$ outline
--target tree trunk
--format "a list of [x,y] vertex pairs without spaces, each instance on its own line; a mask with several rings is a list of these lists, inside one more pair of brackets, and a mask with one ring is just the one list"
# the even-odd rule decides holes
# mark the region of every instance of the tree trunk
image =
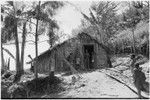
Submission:
[[59,52],[59,55],[62,59],[70,68],[70,69],[73,74],[77,74],[79,72],[73,67],[74,66],[70,64],[66,59],[63,54]]
[[10,56],[7,63],[7,70],[10,70]]
[[4,64],[4,59],[3,50],[2,37],[2,33],[1,36],[1,67],[3,71],[5,71]]
[[149,59],[149,36],[147,36],[146,39],[147,42],[146,45],[147,43],[146,47],[147,47],[146,51],[146,55]]
[[23,68],[24,70],[24,51],[25,47],[26,33],[26,21],[23,25],[23,30],[22,37],[22,41],[21,54],[21,68],[22,72],[24,72]]
[[[100,37],[100,40],[103,45],[105,43],[103,42],[103,37],[101,33],[103,33],[101,32],[102,30],[99,30],[99,29],[102,29],[101,27],[99,27],[99,25],[95,24],[96,27],[97,27],[97,30]],[[104,31],[103,32],[104,32]]]
[[[49,40],[50,48],[54,47],[53,46],[52,41],[52,34],[53,30],[49,22]],[[50,67],[49,74],[50,80],[52,80],[54,76],[54,70],[52,70],[53,68],[51,67],[53,67],[51,63],[52,63],[51,58],[50,59],[50,64],[49,69]],[[55,52],[54,58],[55,60],[55,69],[56,67],[56,50]]]
[[51,27],[51,23],[49,23],[49,40],[50,48],[52,48],[53,44],[52,45],[52,40],[53,28]]
[[14,31],[15,39],[16,53],[16,73],[15,77],[14,82],[18,82],[20,79],[22,72],[21,73],[20,62],[20,58],[19,45],[18,35],[17,28],[17,20],[15,20],[15,26]]
[[149,59],[149,39],[148,42],[146,46],[146,55]]
[[[38,27],[39,19],[38,21],[39,16],[40,4],[41,2],[39,0],[38,11],[38,12],[36,24],[36,28],[35,41],[35,47],[36,59],[38,56],[38,42],[37,44],[38,38]],[[38,78],[38,76],[37,72],[38,74],[36,65],[34,66],[35,70],[34,68],[35,74],[35,78]],[[35,61],[36,63],[36,60]]]
[[134,28],[132,28],[132,32],[133,40],[133,53],[136,53],[135,42],[134,32]]

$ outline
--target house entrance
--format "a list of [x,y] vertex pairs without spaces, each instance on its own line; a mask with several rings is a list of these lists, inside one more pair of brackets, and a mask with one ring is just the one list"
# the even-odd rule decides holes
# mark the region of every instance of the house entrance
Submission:
[[87,69],[91,69],[94,68],[94,45],[84,45],[84,64]]

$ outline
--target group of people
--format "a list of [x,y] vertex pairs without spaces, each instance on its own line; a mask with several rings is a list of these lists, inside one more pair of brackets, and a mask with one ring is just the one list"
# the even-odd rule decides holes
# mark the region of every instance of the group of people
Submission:
[[145,75],[142,71],[142,69],[143,68],[139,67],[139,63],[136,63],[137,58],[136,57],[134,54],[132,55],[131,56],[132,62],[131,65],[130,69],[131,67],[131,72],[133,76],[134,82],[134,84],[137,89],[139,98],[142,98],[141,93],[141,91],[145,90],[144,86],[146,82],[145,79],[146,81],[146,76]]

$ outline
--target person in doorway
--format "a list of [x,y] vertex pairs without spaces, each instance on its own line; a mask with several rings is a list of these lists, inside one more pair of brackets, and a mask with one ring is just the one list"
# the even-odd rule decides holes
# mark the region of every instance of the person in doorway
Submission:
[[89,69],[89,58],[90,56],[87,50],[85,52],[85,64],[88,69]]
[[80,68],[80,58],[78,56],[76,59],[76,67],[78,71]]
[[94,53],[93,51],[91,56],[92,58],[91,57],[92,68],[94,65]]
[[138,62],[135,66],[133,75],[134,83],[134,84],[137,89],[139,98],[143,97],[141,95],[141,91],[144,90],[144,84],[146,79],[145,75],[142,71],[142,68],[140,68]]

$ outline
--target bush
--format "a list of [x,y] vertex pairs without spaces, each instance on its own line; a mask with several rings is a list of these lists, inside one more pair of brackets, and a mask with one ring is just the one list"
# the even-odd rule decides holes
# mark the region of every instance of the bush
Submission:
[[12,81],[3,79],[2,81],[1,79],[1,98],[10,98],[10,94],[8,92],[8,88],[12,85]]
[[13,84],[13,85],[9,87],[8,92],[11,98],[27,98],[27,93],[23,86],[17,84]]
[[[35,79],[34,79],[30,81],[28,81],[24,84],[27,84],[25,85],[29,92],[29,95],[34,92],[35,93],[45,93],[48,89],[53,88],[55,88],[51,86],[53,86],[56,85],[62,81],[57,77],[53,76],[55,77],[51,78],[49,76],[47,77],[42,77]],[[50,87],[48,87],[49,85]]]
[[12,75],[13,75],[10,71],[6,71],[2,76],[2,79],[8,78]]
[[1,96],[2,100],[4,98],[10,98],[10,96],[8,92],[7,93],[8,86],[4,85],[2,85],[1,88]]

